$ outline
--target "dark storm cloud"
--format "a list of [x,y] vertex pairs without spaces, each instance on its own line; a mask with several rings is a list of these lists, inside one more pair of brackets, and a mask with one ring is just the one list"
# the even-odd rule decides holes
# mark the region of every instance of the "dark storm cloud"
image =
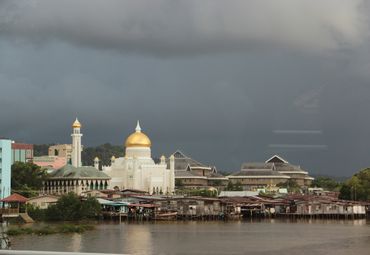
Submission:
[[362,167],[370,165],[368,139],[370,121],[366,117],[370,104],[369,67],[370,47],[368,39],[368,8],[365,1],[349,0],[305,1],[301,0],[271,1],[91,1],[0,1],[0,135],[31,143],[70,143],[70,125],[77,115],[83,124],[83,141],[86,146],[104,143],[122,144],[125,138],[134,128],[137,119],[141,120],[143,129],[152,138],[154,155],[169,154],[178,148],[197,159],[217,166],[221,170],[237,170],[243,161],[261,161],[277,153],[313,172],[337,175],[349,175]]
[[155,1],[95,0],[84,1],[76,0],[53,1],[49,0],[17,1],[2,1],[0,8],[0,28],[1,34],[38,42],[49,40],[62,40],[77,45],[113,49],[129,52],[148,53],[156,55],[193,55],[212,52],[243,50],[257,47],[282,46],[308,51],[319,51],[325,49],[335,49],[343,47],[352,47],[362,42],[366,31],[363,0],[328,0],[322,1],[292,0],[277,1],[273,0],[233,0],[229,1],[213,0],[191,0],[177,1],[159,0]]

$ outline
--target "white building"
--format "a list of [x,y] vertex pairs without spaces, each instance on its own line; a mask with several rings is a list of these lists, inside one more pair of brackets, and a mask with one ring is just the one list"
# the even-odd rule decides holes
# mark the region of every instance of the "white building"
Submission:
[[164,156],[162,156],[159,164],[155,164],[154,160],[151,157],[151,142],[147,135],[142,132],[138,121],[135,132],[128,137],[125,142],[125,156],[117,158],[112,157],[111,166],[107,167],[103,167],[103,171],[112,178],[110,182],[110,188],[119,189],[133,189],[146,191],[152,194],[173,194],[175,186],[174,169],[174,157],[170,156],[170,161],[169,168],[167,168],[166,160]]

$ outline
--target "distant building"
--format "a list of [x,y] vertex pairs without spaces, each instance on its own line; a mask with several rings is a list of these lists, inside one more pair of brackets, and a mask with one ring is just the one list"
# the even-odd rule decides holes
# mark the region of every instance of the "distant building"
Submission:
[[11,192],[11,175],[12,155],[12,147],[11,145],[12,141],[10,140],[4,139],[0,139],[0,199],[10,196]]
[[300,166],[290,164],[290,163],[278,155],[274,155],[274,156],[264,162],[250,163],[243,163],[239,172],[232,173],[228,177],[230,181],[234,184],[241,184],[245,190],[254,190],[258,188],[262,188],[270,186],[275,186],[280,183],[284,183],[290,180],[294,180],[299,186],[304,187],[308,187],[311,183],[314,178],[310,177],[307,171],[303,170]]
[[80,131],[82,126],[76,117],[76,119],[71,126],[73,130],[71,135],[72,137],[72,144],[61,144],[50,146],[48,150],[48,156],[44,156],[34,157],[33,163],[47,169],[52,170],[58,169],[68,164],[70,164],[77,168],[82,166],[81,154],[83,146],[82,147],[81,140],[82,135]]
[[11,160],[12,164],[15,162],[21,162],[25,163],[31,161],[32,161],[33,157],[34,150],[33,148],[33,144],[15,143],[14,141],[11,145],[12,151]]
[[70,144],[57,144],[59,145],[54,145],[49,147],[48,152],[48,156],[57,157],[63,157],[67,160],[65,161],[71,163],[72,151],[72,145]]
[[[183,153],[178,150],[172,154],[174,156],[175,164],[175,179],[177,184],[177,188],[181,187],[194,188],[220,187],[226,186],[228,182],[228,178],[218,173],[216,167],[212,166],[208,166],[193,159],[187,156]],[[169,160],[167,160],[167,164],[170,164]]]
[[88,166],[76,167],[69,165],[67,165],[50,173],[48,178],[43,184],[43,188],[41,193],[45,194],[58,195],[66,194],[70,192],[75,192],[78,196],[85,192],[93,190],[103,190],[107,189],[110,183],[110,177],[101,171],[100,171],[93,167]]
[[51,205],[56,204],[59,198],[59,197],[51,195],[41,195],[41,196],[29,198],[26,203],[26,204],[31,205],[36,208],[42,209],[46,209]]
[[259,194],[259,192],[257,191],[221,191],[218,197],[245,197],[258,196]]

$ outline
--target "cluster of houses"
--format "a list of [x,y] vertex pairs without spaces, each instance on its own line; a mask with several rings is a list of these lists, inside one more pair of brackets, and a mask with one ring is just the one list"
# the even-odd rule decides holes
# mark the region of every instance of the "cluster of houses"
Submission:
[[144,219],[196,219],[201,220],[224,219],[238,219],[250,217],[285,217],[306,218],[351,219],[364,218],[369,211],[370,207],[370,203],[341,200],[337,198],[328,196],[306,195],[289,195],[274,198],[257,195],[243,196],[235,196],[233,193],[228,196],[211,197],[177,196],[152,196],[145,194],[140,194],[127,190],[119,193],[119,197],[113,198],[111,194],[99,199],[103,209],[103,216],[110,218],[127,219],[144,217]]
[[[106,190],[92,190],[84,194],[81,198],[83,200],[89,197],[95,197],[100,204],[102,209],[101,218],[123,221],[124,220],[226,220],[248,218],[263,218],[267,217],[271,218],[275,217],[320,219],[355,219],[364,218],[370,214],[370,203],[355,201],[340,200],[336,196],[332,196],[323,194],[287,194],[283,196],[269,197],[251,192],[223,192],[217,197],[179,196],[151,195],[143,191],[126,189],[122,191]],[[43,195],[27,199],[18,194],[14,194],[0,201],[8,203],[13,206],[0,209],[0,213],[2,217],[14,217],[21,216],[25,222],[33,222],[30,218],[19,210],[21,204],[25,204],[44,209],[53,204],[57,203],[60,196],[48,195]]]
[[[85,194],[81,198],[82,200],[92,196],[96,197],[102,208],[102,213],[101,217],[105,219],[128,220],[184,220],[189,219],[198,220],[235,219],[261,217],[280,217],[305,218],[348,219],[352,219],[365,218],[369,212],[370,208],[370,203],[354,201],[341,200],[334,196],[320,195],[313,194],[309,195],[293,194],[288,194],[284,196],[274,197],[269,197],[246,192],[225,192],[216,197],[182,196],[151,195],[141,191],[128,189],[121,191],[104,190],[98,191],[91,191]],[[19,201],[12,201],[7,197],[6,202],[12,202],[25,203],[41,209],[45,209],[52,204],[56,203],[59,197],[51,195],[45,195],[28,199],[24,198],[19,202],[20,196],[12,194],[12,198]]]

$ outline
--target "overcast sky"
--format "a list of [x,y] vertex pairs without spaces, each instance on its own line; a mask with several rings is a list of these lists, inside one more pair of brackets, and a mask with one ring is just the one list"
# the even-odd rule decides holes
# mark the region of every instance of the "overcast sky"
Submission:
[[370,165],[370,60],[369,20],[370,6],[365,0],[239,0],[186,0],[182,1],[162,0],[133,1],[115,0],[65,0],[61,1],[43,0],[0,0],[0,136],[28,143],[70,143],[71,123],[77,115],[83,125],[83,145],[92,146],[108,142],[122,145],[126,137],[134,130],[137,118],[141,121],[142,128],[152,140],[154,155],[168,155],[178,149],[197,160],[212,165],[223,171],[238,171],[243,162],[264,161],[275,153],[315,174],[349,176],[360,169]]

